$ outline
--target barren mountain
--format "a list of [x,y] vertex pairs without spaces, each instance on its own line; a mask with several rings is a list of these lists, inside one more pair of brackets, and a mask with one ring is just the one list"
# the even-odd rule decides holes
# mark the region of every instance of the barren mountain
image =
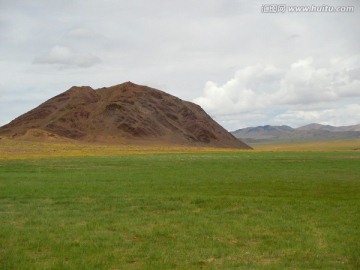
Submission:
[[247,143],[266,142],[290,142],[313,141],[336,140],[360,138],[360,132],[359,125],[349,126],[336,127],[328,125],[314,124],[310,124],[305,126],[301,127],[295,129],[288,126],[266,126],[250,127],[233,131],[232,134],[236,137],[241,137],[243,141]]
[[35,137],[66,138],[83,141],[122,143],[156,143],[203,146],[239,148],[248,149],[250,147],[225,130],[209,116],[205,112],[200,106],[183,100],[156,89],[128,82],[119,85],[95,90],[88,86],[71,88],[65,92],[50,99],[34,109],[22,115],[0,129],[0,135],[15,138],[31,138]]
[[275,126],[265,125],[267,126],[250,127],[233,131],[232,133],[235,137],[239,137],[248,139],[248,140],[252,141],[252,139],[259,140],[269,140],[287,135],[293,132],[293,128],[284,125],[282,126]]
[[334,132],[353,131],[360,131],[360,123],[359,125],[343,126],[339,126],[339,127],[328,125],[324,125],[313,123],[308,125],[307,125],[297,128],[297,130],[322,130]]

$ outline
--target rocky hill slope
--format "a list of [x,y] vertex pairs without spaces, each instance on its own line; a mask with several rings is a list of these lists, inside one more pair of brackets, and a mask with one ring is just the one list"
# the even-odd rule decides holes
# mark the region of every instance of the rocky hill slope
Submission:
[[155,143],[202,146],[238,148],[248,149],[250,147],[232,135],[217,123],[199,106],[193,103],[185,101],[156,89],[128,82],[119,85],[95,90],[88,86],[80,87],[73,87],[61,94],[50,99],[34,109],[22,115],[0,129],[0,135],[12,138],[30,138],[40,137],[65,138],[82,141],[93,142],[116,143]]

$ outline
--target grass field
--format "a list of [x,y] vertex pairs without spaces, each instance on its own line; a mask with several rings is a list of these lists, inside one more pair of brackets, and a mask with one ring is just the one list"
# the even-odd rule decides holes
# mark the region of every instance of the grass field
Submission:
[[[90,150],[60,151],[65,146],[57,145],[56,151],[49,149],[32,154],[28,147],[21,152],[8,145],[2,148],[2,158],[0,162],[0,269],[360,269],[360,151],[276,152],[247,151],[241,152],[221,152],[207,151],[187,153],[168,153],[149,151],[116,152],[114,148],[105,149],[103,155],[92,155]],[[53,158],[46,158],[45,152],[54,153]],[[84,157],[74,157],[85,153],[90,153]]]
[[360,139],[348,139],[350,140],[328,141],[305,142],[287,143],[260,143],[250,144],[259,151],[294,151],[299,152],[310,151],[314,152],[315,151],[358,151],[360,150]]

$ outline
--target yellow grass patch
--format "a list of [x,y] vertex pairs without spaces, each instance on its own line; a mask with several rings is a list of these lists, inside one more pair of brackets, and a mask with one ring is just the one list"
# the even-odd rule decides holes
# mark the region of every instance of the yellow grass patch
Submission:
[[307,142],[285,143],[264,143],[250,144],[255,150],[260,151],[360,151],[360,139],[353,139],[349,140],[329,141]]
[[111,144],[107,145],[94,143],[72,142],[39,142],[20,140],[15,140],[3,138],[0,141],[0,160],[27,159],[47,158],[66,157],[100,156],[138,155],[145,154],[170,153],[181,153],[204,152],[227,152],[247,151],[249,150],[228,149],[218,148],[196,147],[169,145],[145,145]]
[[163,145],[147,144],[141,145],[119,144],[110,144],[88,143],[73,141],[68,142],[64,141],[60,142],[43,142],[20,140],[15,140],[4,138],[0,139],[0,160],[29,159],[45,158],[68,157],[99,156],[110,156],[133,155],[171,153],[192,153],[197,152],[201,153],[218,152],[269,151],[283,152],[290,151],[300,152],[303,151],[360,151],[360,139],[336,141],[309,142],[297,143],[279,143],[275,144],[267,143],[260,143],[251,145],[255,150],[244,150],[223,148],[195,147],[176,145]]

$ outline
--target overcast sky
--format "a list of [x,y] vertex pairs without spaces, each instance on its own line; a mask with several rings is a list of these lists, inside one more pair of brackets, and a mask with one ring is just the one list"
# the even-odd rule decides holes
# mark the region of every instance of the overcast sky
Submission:
[[[88,85],[94,88],[107,87],[128,81],[153,87],[201,105],[213,118],[229,130],[258,125],[288,125],[296,127],[314,122],[335,125],[360,124],[360,1],[314,0],[310,1],[238,0],[168,0],[51,0],[0,0],[0,126],[74,85]],[[288,7],[297,5],[332,6],[354,6],[353,12],[289,12]],[[287,4],[285,12],[270,13],[262,12],[264,5],[285,3]]]

